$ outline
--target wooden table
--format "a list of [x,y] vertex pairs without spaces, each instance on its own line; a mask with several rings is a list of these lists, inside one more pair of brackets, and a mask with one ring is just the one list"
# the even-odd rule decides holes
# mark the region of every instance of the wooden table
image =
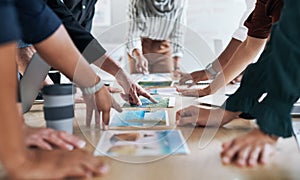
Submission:
[[[204,128],[182,127],[178,128],[174,125],[175,113],[178,109],[185,107],[191,104],[195,104],[194,98],[183,98],[178,95],[175,108],[168,109],[171,124],[170,129],[175,128],[181,130],[191,151],[189,155],[170,155],[160,159],[150,158],[143,158],[137,159],[145,163],[136,163],[124,162],[107,157],[99,157],[109,164],[111,168],[108,174],[98,179],[114,180],[118,179],[131,180],[163,180],[172,179],[176,180],[213,179],[300,179],[300,153],[298,149],[294,138],[280,139],[278,143],[278,149],[271,163],[267,165],[250,168],[239,168],[232,165],[226,166],[222,165],[220,157],[221,147],[222,143],[240,135],[244,134],[250,131],[255,125],[254,121],[249,121],[238,119],[223,127],[218,129],[214,128]],[[86,150],[92,152],[97,144],[102,132],[99,128],[92,127],[88,128],[84,126],[85,118],[85,104],[76,104],[76,118],[74,126],[74,134],[86,140],[88,143]],[[30,112],[25,115],[26,123],[35,126],[46,126],[43,118],[42,105],[34,105]],[[216,132],[213,136],[209,135],[205,137],[201,136]],[[134,159],[129,159],[129,161],[134,161]],[[3,169],[0,174],[3,174]]]

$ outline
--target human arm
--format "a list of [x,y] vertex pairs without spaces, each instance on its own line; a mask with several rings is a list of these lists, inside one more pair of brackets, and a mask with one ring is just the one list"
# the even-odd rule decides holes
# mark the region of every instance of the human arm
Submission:
[[140,72],[144,74],[149,74],[148,65],[148,61],[141,51],[137,48],[133,49],[131,57],[132,57],[135,62],[135,67],[137,72]]
[[[234,38],[233,37],[225,49],[219,56],[216,60],[214,60],[212,64],[212,69],[213,67],[214,71],[218,72],[222,71],[223,67],[225,67],[225,66],[233,55],[237,49],[242,43],[242,41],[240,41]],[[180,84],[184,84],[187,81],[191,80],[193,81],[191,85],[188,87],[190,87],[196,84],[197,82],[202,81],[203,81],[214,78],[213,77],[213,76],[210,72],[205,69],[202,70],[193,72],[189,74],[184,73],[183,72],[182,77],[179,82]]]
[[112,59],[109,56],[105,55],[101,57],[101,58],[94,62],[95,65],[114,76],[123,89],[126,96],[130,96],[126,99],[129,99],[130,104],[134,104],[141,105],[141,100],[140,102],[139,96],[143,96],[147,98],[153,102],[157,101],[145,90],[140,86],[131,80],[131,79],[125,71]]
[[[78,150],[76,152],[58,151],[53,152],[45,151],[38,151],[26,148],[24,141],[24,132],[22,128],[23,123],[20,119],[19,113],[16,105],[17,101],[17,91],[16,64],[15,59],[17,55],[16,45],[15,41],[20,38],[20,29],[18,25],[22,25],[22,29],[26,32],[26,28],[23,23],[18,23],[18,20],[22,20],[27,17],[32,20],[32,14],[39,15],[34,17],[34,24],[37,25],[37,22],[46,22],[44,20],[48,18],[54,21],[55,17],[47,16],[49,12],[43,1],[28,0],[27,2],[20,1],[4,3],[0,3],[0,17],[10,18],[0,22],[1,26],[0,49],[0,85],[1,102],[0,115],[1,124],[0,131],[0,159],[9,177],[13,179],[19,179],[23,178],[30,179],[45,179],[72,177],[86,177],[89,175],[98,175],[102,174],[100,169],[104,167],[101,161],[88,154]],[[36,42],[41,41],[48,36],[41,36],[42,33],[34,35]],[[56,29],[56,25],[42,32],[49,32],[51,28]],[[16,12],[22,16],[22,18],[17,18]]]
[[[245,110],[255,117],[259,128],[243,136],[234,139],[224,144],[222,154],[221,152],[222,161],[226,164],[237,162],[241,166],[254,166],[258,164],[264,164],[268,162],[275,149],[275,144],[278,137],[290,137],[293,133],[292,123],[290,113],[293,105],[299,97],[300,87],[298,83],[300,79],[299,68],[299,62],[298,58],[300,53],[298,49],[300,36],[298,33],[300,29],[296,24],[297,20],[300,16],[299,10],[300,3],[285,1],[285,7],[278,23],[273,26],[270,42],[259,59],[258,62],[248,67],[245,72],[244,79],[239,90],[227,100],[225,109],[230,110]],[[267,95],[262,99],[257,101],[261,94],[267,92]],[[256,82],[260,82],[259,86]],[[242,98],[246,98],[243,102]],[[289,57],[287,62],[287,57]]]
[[143,74],[147,74],[149,73],[148,66],[148,61],[144,56],[142,51],[141,36],[142,32],[141,27],[143,24],[141,17],[138,17],[138,13],[140,14],[142,13],[136,6],[137,1],[131,0],[129,3],[128,11],[129,25],[127,42],[126,46],[128,53],[129,56],[132,57],[135,62],[135,67],[137,72],[142,72]]
[[275,153],[276,148],[276,144],[278,137],[269,135],[258,129],[255,129],[250,132],[242,136],[229,141],[222,144],[222,150],[221,155],[222,161],[225,165],[229,164],[234,163],[241,167],[250,166],[255,166],[258,164],[264,165],[270,161],[270,157]]
[[23,127],[24,132],[25,144],[28,147],[37,147],[41,149],[48,150],[52,150],[57,148],[67,150],[72,150],[77,148],[80,149],[84,148],[86,142],[77,138],[77,137],[62,131],[57,131],[50,128],[43,128],[31,127],[24,124]]
[[180,62],[182,58],[178,56],[174,56],[173,58],[174,64],[174,68],[173,75],[176,79],[177,78],[181,77],[181,73],[182,75],[180,67]]
[[[123,90],[127,93],[130,92],[130,94],[133,98],[134,101],[130,102],[135,104],[140,102],[135,98],[139,95],[145,95],[147,98],[149,94],[145,94],[143,89],[139,87],[137,88],[137,85],[131,81],[129,77],[115,61],[104,53],[106,52],[101,45],[91,34],[81,27],[79,23],[75,19],[72,14],[64,4],[59,0],[48,0],[47,3],[58,16],[59,16],[71,37],[71,38],[78,49],[89,63],[94,63],[98,67],[104,70],[112,75],[116,78],[118,82],[125,81],[119,85],[126,89]],[[127,85],[123,84],[127,83],[131,85],[132,89],[130,90]],[[133,9],[129,12],[130,16],[133,16]],[[140,89],[140,94],[134,89],[139,89]],[[140,40],[135,42],[140,44]],[[130,9],[133,8],[131,4],[130,5]],[[134,36],[133,32],[128,34],[130,34]],[[138,34],[137,32],[134,34]],[[152,97],[149,99],[153,99]]]
[[[75,152],[59,151],[54,152],[29,150],[25,148],[24,139],[24,132],[22,128],[23,122],[19,120],[20,118],[16,105],[17,99],[16,62],[15,64],[16,50],[16,43],[8,43],[10,44],[0,45],[0,53],[1,57],[0,66],[0,77],[6,77],[4,78],[0,78],[0,84],[6,84],[1,86],[0,87],[2,98],[0,112],[1,125],[0,128],[0,144],[2,145],[0,149],[0,159],[4,166],[8,174],[12,178],[26,178],[30,179],[34,178],[62,178],[68,176],[86,177],[90,174],[94,173],[98,175],[105,173],[102,168],[107,168],[98,160],[87,154],[80,151]],[[69,167],[69,163],[73,163],[72,167]],[[51,173],[56,170],[55,174]],[[58,163],[62,161],[64,164]],[[57,164],[61,164],[58,168]],[[102,173],[98,170],[102,169]]]
[[[53,35],[46,40],[40,43],[34,45],[38,52],[45,60],[49,64],[63,73],[70,79],[77,84],[82,88],[92,87],[101,80],[91,68],[81,55],[77,49],[76,49],[63,26],[61,26]],[[99,111],[102,111],[102,120],[106,126],[109,121],[109,115],[111,107],[115,107],[120,112],[120,108],[115,101],[110,95],[105,87],[102,87],[99,91],[95,93],[95,98],[97,107]],[[61,46],[62,43],[65,46]],[[61,61],[62,58],[65,61]],[[46,48],[51,47],[53,48]]]
[[181,3],[181,4],[177,10],[178,12],[177,16],[173,23],[173,29],[169,37],[172,49],[172,58],[173,60],[174,74],[176,78],[179,74],[180,70],[180,62],[183,55],[184,43],[184,36],[185,32],[187,15],[186,16],[187,10],[187,1],[180,1],[177,3]]
[[176,112],[176,124],[180,126],[191,124],[202,127],[209,126],[220,127],[238,117],[241,113],[239,112],[233,112],[224,110],[219,108],[215,109],[207,109],[194,105],[193,105],[186,108],[180,110]]
[[[239,25],[235,32],[233,33],[232,38],[229,43],[220,55],[212,62],[212,66],[213,70],[217,73],[221,71],[226,65],[237,49],[246,39],[248,30],[246,26],[245,28],[244,22],[254,9],[256,0],[245,0],[246,6],[246,10],[243,15],[239,23]],[[213,78],[212,74],[204,69],[205,70],[196,71],[189,74],[183,74],[181,79],[180,80],[180,84],[184,84],[186,81],[191,80],[193,81],[193,84],[189,86],[195,85],[198,81],[202,81],[206,80],[211,79]]]
[[86,143],[86,142],[80,139],[75,136],[62,131],[57,131],[53,129],[49,128],[33,127],[31,127],[25,124],[23,115],[23,111],[21,103],[17,103],[17,106],[20,122],[24,123],[23,124],[22,128],[24,132],[25,146],[28,147],[35,147],[46,150],[52,150],[58,148],[68,150],[72,150],[76,148],[80,149],[84,147]]
[[97,60],[98,59],[106,53],[106,51],[98,41],[94,38],[92,34],[83,27],[81,25],[75,18],[72,13],[64,3],[60,0],[46,0],[47,4],[53,11],[61,20],[67,31],[73,42],[77,48],[82,54],[85,58],[90,64]]
[[246,40],[241,44],[223,69],[216,77],[211,83],[209,86],[204,89],[205,90],[211,94],[215,93],[219,89],[227,84],[240,74],[253,60],[264,46],[267,40],[266,38],[264,39],[256,38],[248,36]]
[[[184,95],[191,96],[195,96],[197,97],[212,94],[219,90],[219,89],[227,84],[240,74],[252,61],[258,54],[263,46],[264,46],[267,40],[267,39],[254,38],[249,36],[248,36],[246,40],[242,43],[234,53],[230,59],[223,68],[223,70],[219,72],[215,78],[210,84],[210,85],[203,89],[184,89],[178,90]],[[216,66],[213,66],[214,70],[216,68],[217,70]],[[206,74],[208,73],[204,73],[202,74]],[[198,77],[197,75],[194,76]]]

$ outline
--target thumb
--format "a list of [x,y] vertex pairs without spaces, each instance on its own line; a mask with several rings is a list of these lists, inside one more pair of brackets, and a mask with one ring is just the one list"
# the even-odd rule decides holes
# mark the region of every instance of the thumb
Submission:
[[120,113],[121,112],[123,111],[121,107],[113,97],[111,97],[112,104],[112,108],[113,108]]

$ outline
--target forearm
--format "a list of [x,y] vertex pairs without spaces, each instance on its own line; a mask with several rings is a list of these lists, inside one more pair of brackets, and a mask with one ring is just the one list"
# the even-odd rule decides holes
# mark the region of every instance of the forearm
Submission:
[[133,0],[130,0],[129,6],[128,9],[129,25],[127,37],[127,50],[130,56],[132,56],[135,49],[142,49],[141,38],[140,38],[142,31],[140,28],[140,23],[142,23],[138,21],[139,17],[137,17],[135,3],[137,3]]
[[17,79],[16,75],[17,73],[16,69],[17,69],[15,60],[16,54],[16,43],[12,43],[0,46],[0,81],[0,94],[1,98],[0,105],[0,119],[1,123],[0,130],[0,146],[1,144],[0,153],[0,161],[4,164],[5,168],[9,171],[18,165],[22,162],[25,155],[25,147],[23,138],[22,123],[19,119],[19,116],[16,103],[17,101]]
[[173,58],[174,66],[174,70],[180,69],[180,63],[181,57],[175,56]]
[[70,79],[77,84],[82,87],[90,87],[94,85],[98,79],[96,74],[89,65],[84,59],[80,53],[73,44],[64,27],[60,26],[57,31],[45,40],[39,43],[34,45],[37,50],[41,56],[48,64],[57,69],[67,76]]
[[106,55],[105,55],[93,63],[97,66],[110,74],[115,77],[118,82],[128,94],[130,87],[131,83],[131,80],[124,70],[116,63],[113,59]]
[[100,58],[94,62],[94,66],[95,65],[105,71],[114,76],[116,76],[116,75],[122,68],[111,58],[105,54],[105,55]]
[[213,63],[212,65],[214,70],[218,72],[222,71],[222,70],[226,65],[229,61],[230,59],[238,48],[242,43],[242,42],[236,39],[232,38],[231,40],[225,49]]
[[222,72],[218,74],[216,78],[214,80],[210,85],[209,87],[212,93],[214,93],[219,89],[224,86],[232,80],[242,72],[253,60],[258,54],[260,50],[265,44],[266,43],[266,39],[260,39],[248,37],[246,41],[245,41],[239,46],[237,50],[230,59],[225,67],[224,67]]

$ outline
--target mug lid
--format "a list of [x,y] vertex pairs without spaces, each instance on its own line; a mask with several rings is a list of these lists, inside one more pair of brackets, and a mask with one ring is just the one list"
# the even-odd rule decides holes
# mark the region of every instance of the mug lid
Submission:
[[67,95],[74,94],[76,93],[76,89],[74,85],[72,84],[53,84],[51,85],[47,85],[42,88],[42,94],[45,95]]

